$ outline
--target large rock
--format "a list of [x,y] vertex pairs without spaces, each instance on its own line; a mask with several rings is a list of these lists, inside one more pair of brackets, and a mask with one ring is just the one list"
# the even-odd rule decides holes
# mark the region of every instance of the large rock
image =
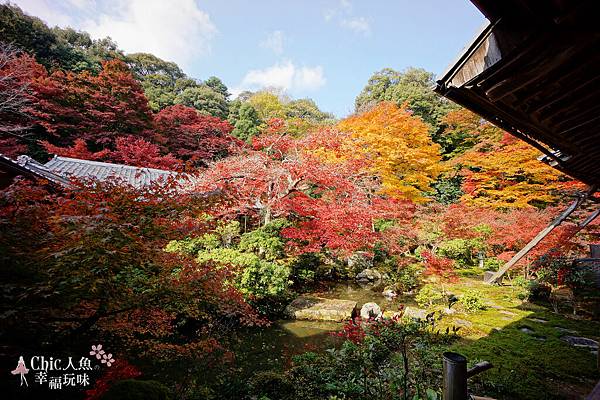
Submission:
[[409,306],[408,306],[404,308],[404,312],[403,316],[409,318],[421,319],[425,319],[428,313],[427,310]]
[[373,268],[373,258],[367,252],[357,251],[350,256],[347,261],[348,269],[351,273],[356,273],[363,270]]
[[382,312],[380,307],[375,303],[371,302],[367,303],[365,303],[362,307],[360,311],[360,317],[364,320],[373,319],[378,318],[382,316]]
[[287,306],[284,313],[291,318],[295,319],[321,321],[343,321],[352,318],[354,310],[358,302],[349,300],[327,299],[314,296],[300,296]]
[[382,275],[378,270],[374,269],[370,268],[372,269],[365,269],[358,274],[356,275],[355,279],[362,282],[371,282],[378,281],[382,279]]

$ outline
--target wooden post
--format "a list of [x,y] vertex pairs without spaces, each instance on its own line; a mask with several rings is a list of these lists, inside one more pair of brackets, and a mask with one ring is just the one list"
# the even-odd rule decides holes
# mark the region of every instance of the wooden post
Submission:
[[[511,260],[502,267],[485,282],[492,284],[498,282],[501,277],[528,253],[550,233],[565,220],[590,196],[596,191],[596,186],[592,186],[585,194],[579,194],[577,199],[557,218],[529,242],[526,246],[513,256]],[[586,225],[591,221],[589,217],[584,224]],[[595,212],[592,219],[599,215]]]

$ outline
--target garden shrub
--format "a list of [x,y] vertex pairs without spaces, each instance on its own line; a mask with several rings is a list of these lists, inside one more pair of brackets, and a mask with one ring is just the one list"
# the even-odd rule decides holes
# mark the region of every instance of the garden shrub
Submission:
[[357,399],[380,399],[384,398],[403,399],[436,399],[434,395],[439,387],[441,375],[437,366],[439,361],[438,344],[444,335],[433,334],[428,331],[426,322],[422,321],[400,322],[396,319],[386,319],[367,323],[350,321],[338,335],[346,340],[338,347],[322,353],[309,352],[293,357],[293,367],[287,372],[288,380],[293,387],[294,399],[326,399],[330,398]]
[[422,271],[422,268],[420,264],[410,264],[405,266],[398,266],[395,272],[391,273],[391,277],[395,285],[399,291],[403,292],[407,292],[417,287],[419,283],[419,278]]
[[517,288],[517,298],[521,300],[547,300],[550,294],[551,288],[545,284],[541,284],[537,280],[527,279],[522,276],[518,276],[511,280],[513,287]]
[[465,267],[472,266],[477,264],[477,254],[484,247],[482,240],[477,238],[478,239],[454,239],[443,242],[440,244],[437,250],[438,255],[455,260],[460,266]]
[[292,388],[285,375],[275,371],[262,371],[255,374],[252,378],[250,384],[251,390],[256,397],[260,398],[275,399],[288,398],[291,394]]
[[475,289],[471,289],[466,291],[461,297],[459,301],[468,312],[475,312],[486,308],[482,298],[483,298],[483,293]]
[[319,268],[322,263],[322,261],[318,254],[312,253],[304,253],[292,259],[289,264],[291,271],[291,278],[295,283],[312,282],[318,277]]
[[484,258],[484,264],[483,266],[485,271],[498,271],[498,270],[504,263],[503,261],[498,259],[495,257]]
[[195,254],[197,262],[211,262],[224,266],[230,265],[239,270],[235,282],[236,287],[243,293],[255,299],[280,296],[288,289],[291,270],[287,265],[288,261],[285,257],[284,247],[285,243],[278,233],[290,223],[283,219],[275,219],[271,223],[240,235],[240,225],[238,221],[220,222],[213,232],[205,234],[199,237],[170,242],[165,249],[170,252],[180,252],[186,254]]
[[436,289],[434,285],[426,285],[421,288],[415,297],[415,301],[417,302],[419,306],[424,307],[430,307],[434,304],[439,303],[444,299],[444,295]]

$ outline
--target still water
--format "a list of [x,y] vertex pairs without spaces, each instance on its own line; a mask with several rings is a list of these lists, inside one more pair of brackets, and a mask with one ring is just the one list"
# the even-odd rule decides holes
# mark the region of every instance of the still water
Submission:
[[[315,321],[283,320],[275,321],[268,327],[249,330],[239,337],[237,345],[238,362],[247,365],[252,365],[254,370],[282,369],[289,365],[292,356],[307,351],[318,351],[333,347],[339,341],[331,334],[342,329],[343,323]],[[331,299],[352,300],[357,302],[358,310],[364,303],[375,302],[385,311],[397,311],[400,305],[414,305],[414,300],[410,297],[398,297],[394,299],[389,299],[382,295],[383,287],[374,285],[360,285],[354,282],[331,282],[305,292],[308,294]]]

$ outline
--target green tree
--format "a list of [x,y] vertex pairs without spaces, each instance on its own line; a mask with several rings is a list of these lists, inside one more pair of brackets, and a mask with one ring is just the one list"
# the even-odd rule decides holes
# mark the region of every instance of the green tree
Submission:
[[214,76],[210,76],[204,83],[204,85],[210,88],[217,93],[221,94],[225,99],[228,99],[230,95],[227,86],[218,78]]
[[165,61],[151,54],[145,53],[133,53],[126,56],[126,61],[135,77],[139,79],[145,77],[155,75],[166,75],[173,81],[186,77],[183,72],[176,63]]
[[285,105],[286,118],[299,118],[312,121],[313,122],[321,122],[326,120],[330,120],[334,118],[332,114],[321,111],[313,100],[308,98],[306,99],[299,99],[291,101]]
[[204,85],[193,87],[188,87],[176,96],[174,100],[175,104],[181,104],[186,106],[195,108],[203,114],[217,117],[221,119],[226,119],[228,116],[228,103],[226,98],[220,93],[215,91],[209,87]]
[[399,105],[407,103],[410,110],[426,122],[431,125],[433,133],[437,129],[443,116],[450,110],[454,108],[454,105],[442,97],[433,92],[432,87],[435,83],[433,74],[428,72],[423,69],[410,67],[401,72],[388,68],[375,73],[369,80],[355,101],[355,107],[357,111],[363,111],[382,101],[392,101]]
[[260,133],[260,127],[262,123],[256,110],[249,102],[242,102],[238,100],[235,100],[230,103],[228,120],[234,129],[231,134],[241,140],[248,141],[253,137]]
[[141,83],[151,108],[155,112],[167,107],[175,104],[176,97],[187,88],[199,85],[194,81],[186,76],[177,64],[163,60],[151,54],[145,53],[135,53],[127,55],[125,61],[131,69],[134,75]]
[[248,102],[256,109],[261,120],[267,121],[273,118],[285,118],[285,108],[279,96],[268,91],[262,91],[254,94],[249,98]]
[[114,41],[109,37],[93,40],[87,32],[77,31],[69,27],[65,28],[55,27],[51,29],[59,41],[64,43],[69,49],[68,53],[72,56],[67,62],[71,70],[76,71],[83,71],[87,70],[96,73],[100,72],[102,62],[114,59],[119,59],[123,60],[125,57]]
[[88,33],[76,31],[70,28],[55,28],[51,29],[39,18],[27,15],[18,6],[9,3],[0,5],[0,37],[3,42],[11,44],[18,48],[31,54],[43,65],[50,70],[57,69],[69,70],[78,72],[88,70],[96,73],[101,70],[101,62],[114,58],[123,58],[122,54],[117,48],[116,44],[109,38],[92,40]]

